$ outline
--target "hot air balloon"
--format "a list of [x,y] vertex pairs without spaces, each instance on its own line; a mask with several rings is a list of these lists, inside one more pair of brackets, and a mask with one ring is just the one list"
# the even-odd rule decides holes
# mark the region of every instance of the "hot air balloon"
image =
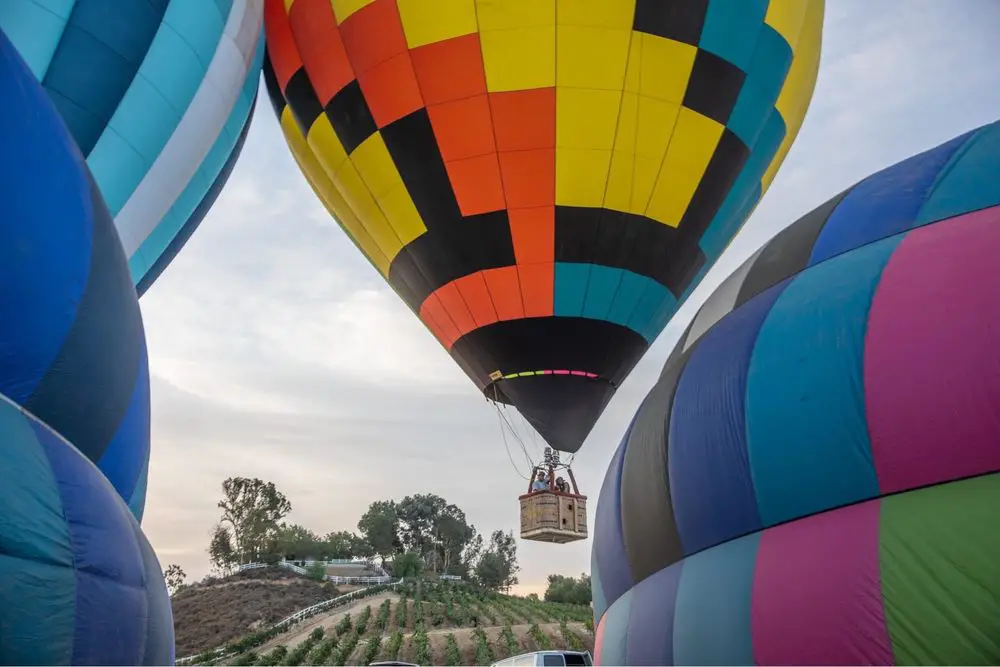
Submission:
[[30,414],[0,396],[0,618],[0,665],[171,665],[175,656],[171,606],[159,563],[135,519],[102,473],[74,447]]
[[634,419],[608,469],[596,513],[592,575],[597,631],[597,660],[603,664],[996,664],[1000,659],[1000,539],[996,526],[1000,495],[1000,364],[1000,282],[994,279],[1000,236],[1000,122],[973,131],[870,176],[790,225],[734,272],[699,310]]
[[40,3],[35,0],[3,0],[0,4],[0,24],[53,101],[80,148],[115,220],[127,256],[133,281],[141,295],[163,271],[197,227],[223,187],[242,148],[254,106],[263,51],[261,32],[263,0],[70,0]]
[[138,518],[144,505],[150,441],[149,375],[143,325],[136,294],[114,224],[81,155],[54,106],[13,47],[0,30],[0,94],[5,112],[0,128],[0,393],[28,410],[69,441],[102,470]]
[[489,400],[514,406],[555,451],[576,453],[618,387],[744,221],[773,176],[801,125],[817,75],[823,1],[734,2],[690,0],[666,4],[642,0],[362,0],[319,2],[268,0],[265,9],[267,87],[293,155],[319,197],[376,269],[419,317]]

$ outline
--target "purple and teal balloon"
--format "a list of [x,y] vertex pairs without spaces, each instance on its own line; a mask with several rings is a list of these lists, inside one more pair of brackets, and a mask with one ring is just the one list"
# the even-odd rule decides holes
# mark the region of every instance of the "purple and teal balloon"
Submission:
[[592,569],[597,629],[597,660],[602,664],[992,664],[1000,663],[1000,418],[1000,279],[1000,123],[987,125],[870,176],[790,225],[734,272],[701,307],[636,415],[607,472],[596,513]]

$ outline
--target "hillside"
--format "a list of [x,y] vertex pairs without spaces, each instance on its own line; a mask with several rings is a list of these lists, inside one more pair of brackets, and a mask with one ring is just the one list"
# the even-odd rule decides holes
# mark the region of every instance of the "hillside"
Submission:
[[399,659],[425,665],[483,665],[518,653],[548,648],[594,649],[590,607],[556,604],[478,591],[467,585],[420,581],[399,587],[397,592],[384,591],[310,619],[256,647],[219,663],[233,665],[366,665],[371,661]]
[[174,618],[177,656],[183,656],[219,646],[259,628],[273,624],[298,610],[336,596],[339,590],[331,584],[318,582],[281,568],[262,568],[241,573],[222,579],[213,579],[181,589],[171,599]]

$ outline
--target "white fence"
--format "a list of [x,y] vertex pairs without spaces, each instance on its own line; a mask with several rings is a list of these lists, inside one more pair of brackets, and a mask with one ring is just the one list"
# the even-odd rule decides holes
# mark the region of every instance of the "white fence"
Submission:
[[[394,581],[381,567],[369,562],[346,560],[342,560],[318,561],[303,561],[308,567],[315,564],[328,565],[357,565],[383,573],[378,576],[343,576],[324,574],[324,580],[337,584],[351,585],[368,584],[385,584]],[[280,561],[275,565],[303,575],[309,575],[308,569],[289,561]],[[239,566],[239,571],[268,567],[266,563],[248,563]]]

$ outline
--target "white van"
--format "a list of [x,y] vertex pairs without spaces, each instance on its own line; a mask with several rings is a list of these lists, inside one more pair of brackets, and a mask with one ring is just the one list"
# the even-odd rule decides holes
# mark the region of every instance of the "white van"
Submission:
[[593,663],[590,651],[569,651],[549,650],[547,651],[537,651],[516,656],[493,663],[492,667],[592,667]]

